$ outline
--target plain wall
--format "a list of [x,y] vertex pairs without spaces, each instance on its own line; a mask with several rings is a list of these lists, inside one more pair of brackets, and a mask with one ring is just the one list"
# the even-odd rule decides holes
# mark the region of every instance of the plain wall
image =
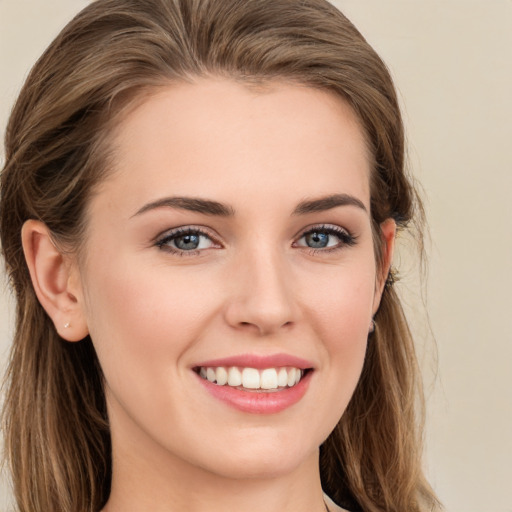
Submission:
[[[389,65],[400,93],[408,133],[411,168],[424,186],[432,242],[430,250],[430,271],[425,293],[430,323],[438,348],[438,373],[434,371],[433,340],[429,335],[416,278],[404,251],[401,289],[409,311],[424,368],[428,405],[426,464],[431,481],[449,512],[512,512],[512,337],[510,325],[512,278],[512,153],[511,149],[512,89],[512,2],[508,0],[337,0],[333,1],[351,19]],[[0,0],[0,132],[2,136],[12,103],[31,65],[70,17],[89,2],[85,0]],[[12,304],[5,286],[0,289],[0,364],[4,364],[12,327]],[[9,495],[5,479],[0,481],[0,511],[8,510]]]

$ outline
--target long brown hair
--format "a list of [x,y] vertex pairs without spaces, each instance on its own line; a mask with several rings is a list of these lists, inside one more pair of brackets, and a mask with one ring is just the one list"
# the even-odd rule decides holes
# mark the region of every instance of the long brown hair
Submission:
[[[68,24],[32,69],[12,113],[5,138],[6,161],[1,178],[0,233],[7,271],[17,299],[17,320],[7,379],[3,423],[6,451],[20,512],[98,512],[109,498],[111,471],[111,446],[101,370],[90,339],[68,344],[61,339],[36,297],[22,252],[20,229],[27,219],[39,219],[49,227],[56,243],[78,250],[85,235],[84,214],[90,195],[109,169],[109,134],[126,106],[130,106],[144,91],[201,76],[218,75],[245,82],[290,81],[330,91],[349,102],[364,128],[372,153],[371,206],[376,256],[380,261],[380,223],[392,216],[402,230],[412,223],[420,208],[413,187],[404,170],[404,133],[395,91],[385,65],[356,29],[337,9],[322,0],[100,0],[89,5]],[[370,340],[362,376],[352,399],[337,427],[321,447],[321,474],[324,490],[341,505],[352,510],[416,512],[434,508],[438,502],[424,478],[421,467],[422,398],[413,342],[395,290],[388,284],[375,319],[377,327]]]

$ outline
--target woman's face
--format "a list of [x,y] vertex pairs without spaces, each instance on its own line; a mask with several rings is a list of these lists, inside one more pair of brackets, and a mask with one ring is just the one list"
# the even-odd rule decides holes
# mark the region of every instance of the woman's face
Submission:
[[[381,291],[372,242],[369,194],[369,160],[361,128],[349,106],[329,93],[295,85],[273,83],[258,91],[227,80],[204,79],[192,84],[170,86],[145,100],[122,121],[114,137],[117,171],[104,182],[90,202],[85,259],[79,267],[83,313],[105,376],[115,461],[126,457],[144,467],[158,460],[230,477],[276,476],[315,460],[318,447],[333,429],[349,402],[362,369],[371,317],[377,309]],[[387,254],[391,254],[394,224],[382,225]]]

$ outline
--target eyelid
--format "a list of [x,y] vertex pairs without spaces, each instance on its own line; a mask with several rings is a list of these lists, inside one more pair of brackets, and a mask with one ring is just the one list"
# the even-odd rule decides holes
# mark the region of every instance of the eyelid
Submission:
[[[348,246],[353,246],[357,241],[357,236],[351,233],[351,231],[344,227],[333,224],[314,224],[302,229],[298,235],[295,238],[294,246],[310,250],[315,254],[321,252],[325,253],[342,249]],[[340,237],[340,243],[334,246],[322,248],[314,248],[303,245],[297,245],[299,240],[300,240],[307,235],[316,231],[323,231],[336,236]]]
[[191,224],[184,224],[186,225],[177,226],[172,228],[168,228],[156,235],[153,239],[153,243],[156,243],[163,238],[165,238],[177,234],[192,232],[196,232],[209,237],[218,242],[218,237],[211,229],[204,226]]
[[349,229],[342,226],[336,224],[326,223],[315,223],[302,228],[298,231],[294,237],[296,239],[298,239],[312,231],[318,230],[333,231],[342,233],[346,233],[347,235],[355,237],[355,236]]
[[[193,225],[185,225],[164,230],[153,239],[152,244],[163,250],[173,254],[184,256],[195,256],[211,248],[220,248],[223,246],[218,237],[211,229],[203,226]],[[334,224],[327,224],[315,224],[305,227],[295,237],[291,247],[298,247],[310,251],[312,254],[333,252],[355,244],[357,240],[357,236],[351,233],[347,228]],[[212,243],[214,247],[186,250],[179,249],[167,244],[171,240],[190,233],[194,233],[208,238]],[[311,233],[316,231],[327,233],[339,237],[339,243],[333,246],[329,246],[321,248],[316,248],[298,244],[299,240]]]
[[209,229],[203,226],[191,225],[185,225],[167,229],[159,234],[153,239],[152,244],[163,250],[163,248],[170,253],[189,256],[192,255],[196,255],[207,249],[197,249],[186,251],[166,245],[167,241],[179,236],[194,233],[204,236],[211,240],[213,245],[217,248],[222,246],[218,236]]

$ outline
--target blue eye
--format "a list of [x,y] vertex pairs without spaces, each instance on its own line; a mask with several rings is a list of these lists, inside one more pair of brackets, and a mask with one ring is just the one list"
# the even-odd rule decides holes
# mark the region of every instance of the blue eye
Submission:
[[340,249],[345,246],[351,246],[355,244],[355,237],[348,233],[345,229],[334,226],[319,226],[308,230],[301,236],[296,245],[302,247],[307,247],[316,250],[331,250]]
[[187,253],[191,254],[195,254],[200,250],[210,248],[216,246],[209,235],[198,229],[192,228],[180,228],[167,233],[155,243],[159,248],[174,253],[183,254]]
[[201,235],[195,234],[185,234],[187,235],[182,235],[173,239],[173,241],[176,247],[181,250],[194,250],[198,248],[200,244],[201,240]]
[[309,233],[304,236],[306,243],[306,245],[312,248],[323,248],[328,247],[331,242],[331,246],[333,237],[329,234],[322,232],[315,231]]

